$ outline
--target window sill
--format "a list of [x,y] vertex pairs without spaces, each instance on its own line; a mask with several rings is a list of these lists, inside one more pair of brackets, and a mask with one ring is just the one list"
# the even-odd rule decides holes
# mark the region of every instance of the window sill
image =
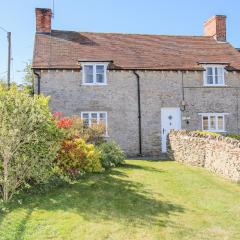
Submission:
[[219,85],[213,84],[209,84],[207,85],[203,85],[203,87],[218,87],[220,88],[223,87],[221,88],[228,87],[227,85]]
[[106,83],[100,83],[102,84],[98,83],[99,84],[93,83],[83,83],[80,85],[85,86],[85,85],[88,86],[105,86],[108,84]]

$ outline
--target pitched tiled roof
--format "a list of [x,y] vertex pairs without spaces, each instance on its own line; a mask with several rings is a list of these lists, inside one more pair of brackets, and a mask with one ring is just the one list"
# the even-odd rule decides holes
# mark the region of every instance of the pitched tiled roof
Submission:
[[201,70],[202,68],[199,62],[204,63],[229,63],[229,69],[240,70],[240,53],[228,43],[224,43],[218,42],[211,37],[201,36],[176,36],[154,35],[129,34],[107,33],[98,33],[80,32],[52,30],[51,35],[43,34],[36,34],[33,64],[33,68],[45,69],[54,68],[61,68],[66,69],[79,68],[79,61],[83,60],[96,61],[114,61],[109,67],[111,69],[123,69],[168,70]]

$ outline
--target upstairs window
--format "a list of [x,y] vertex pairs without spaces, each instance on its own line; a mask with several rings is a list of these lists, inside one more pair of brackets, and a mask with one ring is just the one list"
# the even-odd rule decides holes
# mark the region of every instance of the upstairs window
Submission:
[[83,73],[83,84],[86,85],[106,85],[107,83],[107,77],[106,72],[107,66],[106,64],[96,63],[85,63],[82,65]]
[[225,132],[225,113],[203,113],[202,116],[202,129],[203,131],[218,132]]
[[204,77],[204,86],[223,86],[225,85],[224,74],[224,66],[205,66]]

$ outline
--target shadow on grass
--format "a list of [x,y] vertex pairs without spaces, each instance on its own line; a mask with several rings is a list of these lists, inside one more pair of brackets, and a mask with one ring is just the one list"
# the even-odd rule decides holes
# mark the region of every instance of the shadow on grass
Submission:
[[128,163],[124,164],[120,167],[122,168],[131,169],[143,170],[147,171],[161,173],[165,171],[152,167],[139,165],[131,164],[126,164]]
[[33,211],[33,208],[29,208],[27,211],[27,212],[20,223],[15,234],[15,238],[16,240],[20,240],[24,239],[24,235],[26,227],[26,225],[30,218]]
[[[176,224],[169,222],[169,216],[172,214],[183,213],[185,209],[181,206],[171,202],[158,199],[159,195],[153,197],[151,193],[144,189],[144,185],[140,183],[128,180],[128,175],[124,173],[120,170],[116,169],[103,174],[97,174],[83,179],[75,184],[56,188],[52,192],[41,195],[32,195],[30,198],[29,195],[25,195],[24,203],[20,206],[13,205],[10,207],[10,211],[19,208],[27,209],[28,214],[23,219],[18,228],[21,232],[19,239],[23,238],[25,226],[34,209],[55,212],[60,210],[62,211],[75,213],[81,216],[86,220],[93,222],[104,221],[102,220],[120,221],[134,226],[153,225],[164,227],[168,224]],[[135,165],[126,164],[123,168],[143,169],[148,171],[152,170],[151,168],[139,167]]]

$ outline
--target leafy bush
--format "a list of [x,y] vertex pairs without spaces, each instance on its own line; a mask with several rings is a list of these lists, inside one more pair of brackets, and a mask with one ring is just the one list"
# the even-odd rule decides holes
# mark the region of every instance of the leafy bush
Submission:
[[79,175],[88,172],[86,173],[93,172],[99,172],[102,170],[102,166],[100,160],[100,152],[95,148],[93,144],[87,144],[83,139],[79,138],[74,138],[72,139],[66,139],[62,142],[61,147],[61,148],[58,153],[58,158],[57,156],[56,164],[59,170],[59,171],[62,175],[66,175],[71,177],[75,177]]
[[107,169],[113,167],[119,166],[119,165],[123,164],[126,157],[124,153],[120,147],[113,141],[110,142],[101,144],[98,148],[99,149],[101,153],[101,158],[100,156],[101,162],[103,167]]
[[54,117],[55,121],[58,127],[65,130],[65,137],[68,138],[80,138],[84,140],[88,143],[91,143],[95,145],[98,145],[104,142],[104,136],[106,131],[106,127],[102,124],[92,124],[92,126],[85,126],[83,120],[78,116],[66,117],[62,117],[62,114],[59,112],[55,112]]
[[214,132],[201,131],[197,130],[196,131],[192,131],[203,135],[209,135],[216,136],[220,136],[222,135]]
[[193,131],[198,133],[204,135],[206,135],[219,136],[223,136],[236,139],[239,140],[240,140],[240,134],[222,134],[211,132],[197,131]]
[[0,171],[0,192],[3,196],[3,200],[7,201],[15,194],[17,190],[22,188],[27,184],[29,180],[37,182],[43,182],[47,180],[51,174],[52,164],[55,159],[60,146],[61,132],[56,126],[52,120],[52,116],[49,110],[48,103],[48,98],[41,96],[30,97],[25,91],[18,91],[16,87],[12,87],[8,91],[4,86],[0,86]]
[[239,140],[240,140],[240,134],[228,134],[224,135],[224,136],[232,138]]

